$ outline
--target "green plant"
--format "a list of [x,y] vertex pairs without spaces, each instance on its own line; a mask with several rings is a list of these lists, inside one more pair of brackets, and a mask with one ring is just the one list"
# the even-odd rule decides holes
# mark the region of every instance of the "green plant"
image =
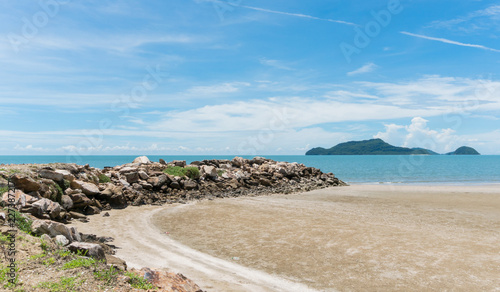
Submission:
[[36,260],[44,257],[47,255],[44,253],[40,253],[42,254],[37,254],[30,256],[31,261],[32,260]]
[[55,187],[57,192],[51,196],[51,200],[55,202],[61,203],[62,197],[64,193],[61,187],[57,184],[55,184]]
[[218,177],[219,176],[220,176],[226,172],[226,170],[221,169],[217,170]]
[[99,177],[99,183],[107,183],[111,181],[111,179],[107,176],[104,174],[100,174]]
[[59,257],[63,258],[70,257],[72,255],[71,251],[62,249],[60,249],[56,251],[56,253]]
[[7,186],[5,187],[0,187],[0,195],[5,194],[3,193],[8,192],[8,187]]
[[59,292],[74,291],[77,286],[77,282],[76,281],[77,277],[61,277],[59,281],[60,282],[51,282],[49,281],[40,283],[37,287],[42,288],[48,289],[53,292]]
[[51,257],[46,259],[42,262],[45,266],[48,266],[53,265],[56,261],[54,257]]
[[126,272],[125,275],[129,277],[131,279],[130,282],[130,283],[133,288],[147,290],[153,289],[155,288],[152,284],[142,277],[132,272]]
[[94,274],[95,278],[99,280],[104,281],[107,283],[105,284],[109,284],[115,280],[118,273],[118,271],[113,267],[111,266],[107,269],[103,269],[95,271]]
[[18,277],[18,272],[19,268],[17,266],[14,268],[15,278],[13,279],[10,277],[11,269],[10,267],[1,265],[3,266],[0,266],[0,284],[5,288],[13,288],[17,285],[19,280]]
[[167,168],[162,171],[170,175],[182,177],[186,176],[192,179],[198,179],[200,175],[199,169],[196,167],[186,167],[172,166],[168,166]]
[[32,220],[26,217],[25,217],[19,212],[15,210],[11,209],[8,210],[9,214],[14,214],[14,221],[16,225],[19,230],[24,232],[28,234],[31,234],[32,232],[31,226],[32,224]]
[[61,269],[63,270],[79,268],[80,267],[88,267],[92,266],[96,264],[96,261],[92,258],[79,258],[75,259],[65,263]]
[[71,183],[70,182],[69,180],[65,179],[63,181],[63,189],[65,190],[69,188],[70,188]]

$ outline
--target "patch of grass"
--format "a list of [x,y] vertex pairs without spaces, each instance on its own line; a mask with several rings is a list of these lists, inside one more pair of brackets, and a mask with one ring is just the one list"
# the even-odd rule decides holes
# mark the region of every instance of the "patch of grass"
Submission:
[[125,275],[129,277],[131,279],[130,281],[130,285],[134,288],[138,289],[147,290],[154,289],[155,287],[145,279],[142,277],[132,272],[126,272]]
[[10,289],[15,288],[19,281],[18,277],[19,273],[18,272],[19,268],[17,266],[14,268],[16,277],[13,280],[9,275],[10,272],[11,274],[11,268],[7,266],[1,265],[0,268],[0,283],[3,287],[4,288],[8,288]]
[[57,184],[55,184],[55,187],[57,191],[57,193],[52,195],[51,198],[52,201],[56,202],[61,203],[62,197],[64,193],[61,187]]
[[71,251],[62,249],[58,250],[57,249],[56,253],[59,257],[63,258],[70,257],[72,255]]
[[49,257],[51,258],[48,258],[41,262],[46,266],[49,266],[55,264],[56,261],[54,257]]
[[74,268],[85,267],[90,267],[96,265],[96,261],[94,259],[90,258],[78,258],[76,259],[75,259],[65,263],[61,269],[61,270],[76,269]]
[[71,182],[69,180],[65,179],[63,181],[63,190],[65,190],[69,188],[70,188]]
[[15,210],[11,209],[9,209],[8,213],[9,215],[13,213],[14,215],[15,220],[14,221],[16,225],[19,230],[25,232],[23,233],[31,234],[32,232],[32,227],[31,229],[32,224],[32,220],[23,216],[21,213]]
[[178,166],[168,166],[167,168],[162,171],[170,175],[182,177],[186,176],[192,179],[197,179],[200,177],[200,173],[198,168],[196,167],[183,167],[185,168]]
[[4,193],[8,192],[8,187],[7,186],[5,187],[0,187],[0,195],[4,194]]
[[40,253],[42,254],[37,254],[30,256],[30,260],[37,260],[46,256],[46,254],[44,253]]
[[111,181],[111,179],[107,176],[104,174],[100,174],[99,177],[99,183],[107,183]]
[[76,288],[78,284],[76,280],[77,280],[77,277],[61,277],[59,281],[60,282],[42,282],[35,287],[48,289],[53,292],[60,292],[75,291]]
[[118,275],[118,271],[113,267],[112,266],[107,269],[98,270],[94,272],[94,274],[95,278],[101,281],[105,281],[107,285],[108,284],[112,283],[115,279],[116,281],[116,276]]
[[219,169],[217,172],[218,176],[220,176],[226,172],[226,170]]

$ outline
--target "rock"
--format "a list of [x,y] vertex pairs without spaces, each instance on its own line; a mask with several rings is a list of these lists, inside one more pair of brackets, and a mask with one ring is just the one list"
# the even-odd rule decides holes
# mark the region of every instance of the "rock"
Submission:
[[70,243],[68,239],[64,236],[62,235],[58,235],[56,236],[55,237],[55,241],[58,245],[63,246],[65,246],[69,244]]
[[26,194],[20,190],[15,190],[15,192],[10,191],[3,194],[2,201],[3,205],[6,206],[8,205],[13,206],[18,209],[25,207],[27,203],[33,203],[33,201],[37,199],[27,194]]
[[86,219],[88,218],[84,215],[80,213],[72,211],[70,211],[69,214],[72,218],[77,219]]
[[139,173],[135,171],[133,172],[125,173],[124,175],[128,183],[131,184],[135,183],[139,181]]
[[85,210],[84,214],[87,215],[91,215],[100,214],[101,212],[101,211],[98,207],[94,206],[87,206],[85,209]]
[[160,157],[159,162],[159,163],[163,165],[167,165],[167,164],[164,159],[161,159]]
[[84,242],[74,242],[69,245],[68,244],[68,249],[74,253],[79,253],[82,255],[94,258],[98,260],[104,260],[106,259],[105,255],[104,250],[99,244],[88,243]]
[[69,196],[73,202],[73,208],[82,208],[87,206],[91,204],[92,202],[85,194],[81,193],[71,193]]
[[112,255],[110,255],[106,254],[105,257],[106,257],[106,261],[108,266],[113,267],[120,270],[125,271],[127,270],[127,265],[125,261]]
[[264,178],[260,178],[259,180],[259,184],[262,184],[260,185],[271,187],[272,185],[271,181],[267,180],[269,179]]
[[53,180],[54,181],[58,182],[63,181],[64,177],[63,174],[50,170],[46,169],[43,169],[39,171],[39,173],[40,177]]
[[43,198],[39,200],[32,204],[32,215],[36,216],[37,217],[43,217],[44,214],[48,214],[52,220],[53,219],[58,218],[62,210],[60,205],[57,203],[45,198]]
[[55,170],[55,172],[60,174],[63,175],[63,179],[65,179],[71,182],[71,181],[75,180],[75,177],[72,175],[70,171],[66,170]]
[[98,195],[100,193],[99,189],[95,184],[81,181],[79,180],[75,180],[71,182],[71,188],[76,189],[81,189],[84,194],[94,196],[94,195]]
[[186,161],[182,160],[174,160],[170,163],[174,164],[174,166],[185,167],[186,165]]
[[124,195],[122,194],[114,194],[108,201],[109,203],[112,207],[121,209],[126,207],[127,205],[127,201]]
[[66,195],[63,195],[61,199],[61,205],[64,209],[69,211],[70,210],[73,208],[73,201],[70,196]]
[[146,164],[151,163],[147,156],[141,156],[136,158],[135,158],[133,162],[134,163]]
[[238,168],[242,167],[245,163],[246,159],[245,159],[241,157],[234,157],[231,161],[231,162],[234,167],[238,167]]
[[12,176],[12,182],[14,183],[15,187],[22,190],[26,193],[37,191],[40,189],[41,185],[31,178],[25,177],[20,177],[22,176],[15,174],[17,175]]
[[141,171],[138,172],[140,179],[145,180],[149,179],[149,177],[147,173],[141,170]]
[[51,237],[54,237],[58,235],[62,235],[71,242],[78,239],[79,235],[74,227],[69,228],[65,226],[65,225],[61,223],[48,220],[37,220],[32,221],[32,229],[34,234],[39,235],[47,234]]
[[188,190],[192,190],[197,188],[198,187],[198,183],[195,181],[191,179],[190,179],[184,182],[184,189]]
[[160,291],[172,291],[195,292],[202,292],[201,288],[192,281],[187,278],[183,275],[179,273],[179,274],[170,273],[165,271],[158,271],[152,270],[148,268],[143,268],[139,271],[132,269],[132,272],[138,273],[140,275],[149,282],[153,284],[153,286],[158,287]]
[[102,214],[102,217],[108,217],[111,215],[107,212],[106,212]]
[[216,178],[217,176],[217,170],[215,167],[211,166],[208,166],[204,165],[200,167],[201,173],[201,175],[203,175],[210,178]]
[[170,181],[169,177],[165,174],[162,174],[162,175],[155,177],[149,179],[148,182],[153,185],[154,188],[159,188]]

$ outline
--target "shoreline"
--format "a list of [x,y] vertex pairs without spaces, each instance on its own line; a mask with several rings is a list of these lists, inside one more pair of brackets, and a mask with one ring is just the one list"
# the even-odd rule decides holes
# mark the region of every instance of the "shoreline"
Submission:
[[[486,229],[476,228],[474,224],[485,226],[483,221],[486,217],[493,223],[493,229],[500,232],[500,216],[497,214],[500,206],[500,191],[494,186],[461,186],[437,185],[416,186],[352,185],[342,188],[331,188],[289,195],[273,194],[254,197],[224,198],[211,200],[201,200],[184,205],[178,204],[166,206],[144,206],[110,211],[111,217],[92,216],[89,223],[76,222],[77,228],[84,232],[100,232],[115,237],[115,244],[119,247],[117,255],[133,265],[149,260],[159,266],[183,273],[207,291],[253,291],[260,289],[264,291],[282,291],[275,285],[287,277],[287,285],[303,285],[325,291],[325,288],[345,290],[347,282],[339,281],[336,285],[320,287],[316,284],[297,278],[297,270],[285,274],[273,272],[268,263],[259,259],[254,262],[247,260],[259,255],[252,252],[252,244],[247,245],[248,250],[239,250],[241,259],[236,262],[213,251],[209,252],[209,246],[220,245],[221,234],[225,234],[229,241],[245,244],[245,234],[241,233],[241,226],[231,226],[238,214],[247,210],[255,210],[246,212],[247,219],[267,208],[282,215],[291,210],[301,210],[295,218],[285,217],[291,222],[324,217],[307,217],[323,212],[327,216],[337,216],[327,208],[332,208],[348,217],[353,216],[360,221],[367,220],[364,224],[372,224],[375,231],[355,222],[347,221],[341,215],[329,224],[345,223],[341,229],[364,230],[376,238],[373,244],[392,244],[384,236],[397,236],[392,239],[400,244],[413,246],[414,251],[406,250],[415,256],[422,257],[415,252],[427,246],[423,251],[441,253],[442,260],[448,260],[458,265],[457,270],[440,276],[446,278],[462,274],[469,257],[477,257],[464,250],[458,239],[465,240],[468,246],[478,246],[477,256],[483,254],[481,238],[485,241],[499,238]],[[217,225],[217,211],[218,205],[225,207],[224,212],[235,216],[232,221],[228,221],[224,228],[205,230],[199,227],[200,221],[181,222],[192,215],[210,212],[215,217],[204,223]],[[428,233],[428,239],[446,238],[455,244],[454,248],[462,251],[467,255],[465,259],[452,259],[446,250],[414,236]],[[358,241],[348,243],[351,253],[358,248],[358,253],[338,257],[342,249],[337,249],[335,255],[326,250],[319,254],[335,257],[340,266],[346,258],[355,255],[362,258],[372,256],[363,252]],[[178,230],[170,229],[169,236],[158,230],[158,219],[168,217],[171,223],[182,227]],[[393,276],[387,275],[385,290],[399,290],[394,287],[398,277],[405,279],[404,271],[394,272]],[[498,281],[482,274],[484,271],[479,267],[475,274],[482,282],[478,284],[488,287]],[[379,270],[390,269],[383,265],[398,264],[398,246],[391,251],[391,259],[387,263],[379,262]],[[357,276],[360,280],[375,277],[371,280],[373,285],[379,284],[375,276],[379,271],[365,267],[365,274]],[[364,270],[360,268],[351,269],[352,275],[344,275],[342,279],[356,278],[356,272]],[[386,247],[372,249],[374,256],[378,253],[386,254]],[[457,282],[451,288],[456,288],[468,284],[453,277]],[[269,226],[255,233],[261,236],[267,234]],[[439,288],[450,288],[444,281],[438,280]],[[385,229],[383,224],[399,232],[395,235]],[[238,277],[231,272],[237,265],[240,270]],[[304,266],[310,269],[318,268],[317,263]],[[132,230],[122,225],[125,221],[133,226]],[[415,289],[420,283],[410,282],[414,285],[406,286]],[[417,273],[426,273],[421,280],[431,275],[417,269]],[[432,253],[428,259],[419,259],[423,262],[433,260]],[[360,236],[364,233],[355,232],[350,236]],[[336,235],[341,244],[342,233]],[[500,248],[496,255],[500,264]],[[451,214],[460,214],[460,217],[449,217]],[[288,224],[284,224],[272,228],[282,228]],[[383,209],[386,213],[377,213],[379,209]],[[315,212],[310,213],[308,208],[314,208]],[[328,244],[317,242],[320,247]],[[195,261],[202,258],[208,262]],[[454,233],[461,228],[463,233]],[[206,232],[221,232],[215,235]],[[228,206],[237,208],[232,211]],[[469,225],[468,221],[477,222]],[[310,201],[314,197],[319,200]],[[393,278],[398,272],[400,276]],[[256,217],[257,222],[262,218]],[[486,260],[480,256],[481,261]],[[406,277],[411,278],[409,273]]]

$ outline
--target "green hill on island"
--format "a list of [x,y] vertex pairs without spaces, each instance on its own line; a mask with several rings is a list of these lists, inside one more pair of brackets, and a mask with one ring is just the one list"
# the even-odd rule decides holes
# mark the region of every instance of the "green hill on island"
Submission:
[[[393,146],[380,139],[369,139],[371,140],[357,141],[353,141],[341,143],[331,148],[327,149],[320,147],[314,148],[306,152],[306,155],[439,155],[436,152],[422,148],[410,148]],[[454,152],[447,154],[452,155],[478,155],[479,153],[472,148],[463,146],[459,148]]]

